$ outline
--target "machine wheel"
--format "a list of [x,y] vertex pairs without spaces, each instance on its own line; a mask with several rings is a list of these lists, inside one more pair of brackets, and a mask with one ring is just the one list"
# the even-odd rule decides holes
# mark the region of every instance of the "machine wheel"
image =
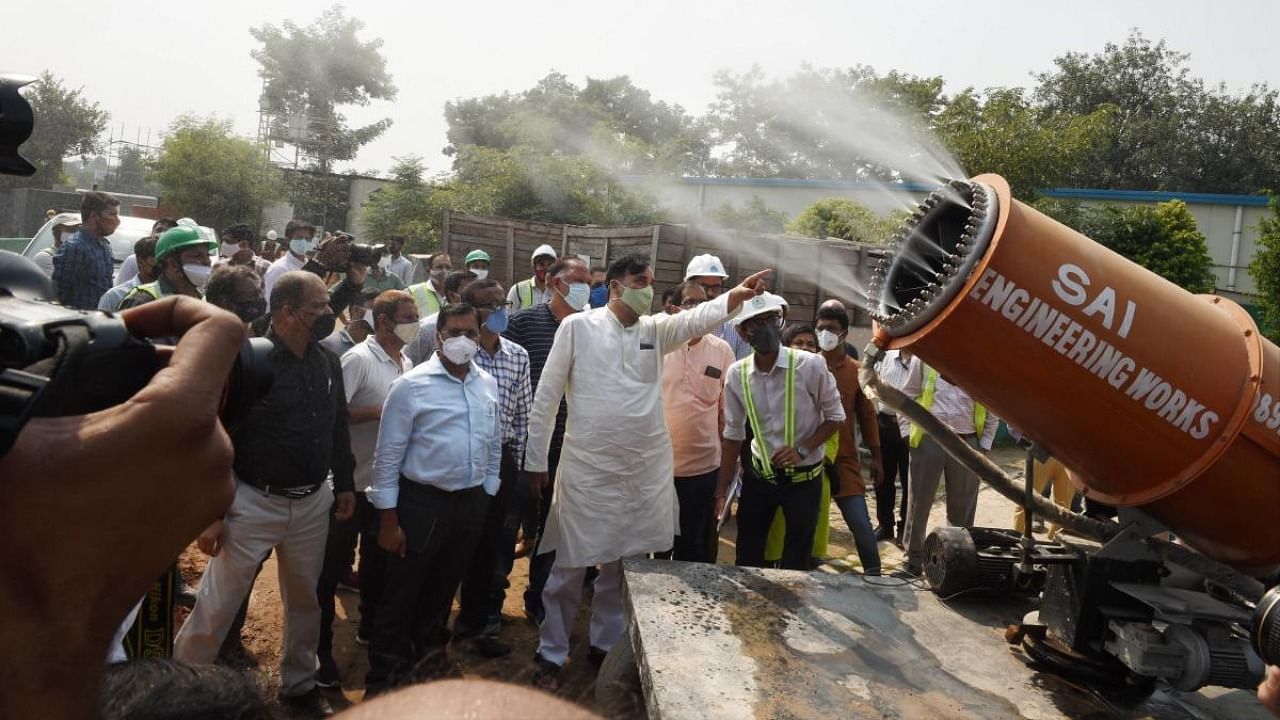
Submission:
[[925,539],[924,552],[924,574],[932,590],[939,595],[947,596],[977,587],[979,570],[977,549],[969,532],[963,528],[945,526],[933,529]]

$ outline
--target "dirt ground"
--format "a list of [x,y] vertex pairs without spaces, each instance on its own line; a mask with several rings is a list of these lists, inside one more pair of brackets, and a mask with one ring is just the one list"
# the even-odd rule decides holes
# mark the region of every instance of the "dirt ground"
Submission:
[[[537,646],[537,628],[523,613],[522,594],[528,583],[528,559],[517,559],[503,611],[502,640],[514,648],[509,656],[488,660],[452,647],[449,656],[461,666],[464,676],[529,685],[534,669],[532,658]],[[259,666],[255,672],[267,697],[274,698],[279,686],[279,663],[283,630],[280,598],[274,554],[267,562],[251,594],[248,618],[242,636],[245,647],[258,657]],[[339,589],[337,596],[337,617],[334,624],[333,654],[343,678],[343,690],[325,691],[337,710],[359,702],[364,695],[364,677],[368,667],[366,648],[354,642],[360,607],[358,593]],[[594,695],[595,669],[586,661],[587,594],[575,628],[573,653],[562,677],[560,696],[599,712]],[[850,533],[833,503],[828,561],[818,569],[824,572],[858,572],[860,567]],[[980,489],[976,525],[989,527],[1011,527],[1014,505],[985,485]],[[186,581],[195,585],[207,559],[192,545],[184,555],[181,564]],[[994,450],[992,459],[1012,475],[1021,476],[1023,453],[1011,448]],[[731,519],[720,534],[719,563],[733,563],[736,527]],[[903,552],[891,542],[879,543],[885,574],[901,566]],[[931,526],[945,524],[945,505],[941,489],[931,515]],[[867,494],[873,522],[875,517],[874,493]],[[638,707],[629,715],[642,719],[643,708]],[[610,715],[618,718],[618,708],[612,707]]]

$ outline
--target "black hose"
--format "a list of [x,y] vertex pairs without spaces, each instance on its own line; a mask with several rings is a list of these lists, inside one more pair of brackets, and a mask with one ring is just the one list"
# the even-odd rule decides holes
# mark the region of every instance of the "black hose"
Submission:
[[[866,348],[858,381],[865,392],[918,425],[950,455],[977,474],[979,478],[1015,504],[1024,504],[1028,499],[1023,487],[988,458],[968,444],[924,407],[897,389],[883,383],[875,370],[875,364],[884,353],[874,343]],[[1150,537],[1147,541],[1168,561],[1211,579],[1228,588],[1247,601],[1255,603],[1262,597],[1264,590],[1262,583],[1185,546]],[[1122,527],[1116,523],[1099,521],[1070,511],[1036,493],[1029,498],[1035,513],[1079,535],[1105,543],[1120,534]],[[1029,513],[1026,519],[1029,525],[1031,520]]]

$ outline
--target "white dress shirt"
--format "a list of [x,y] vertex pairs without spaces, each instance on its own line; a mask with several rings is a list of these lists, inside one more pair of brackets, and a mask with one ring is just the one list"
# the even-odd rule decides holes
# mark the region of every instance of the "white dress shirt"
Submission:
[[392,259],[388,268],[388,272],[394,273],[407,286],[413,284],[413,270],[414,262],[402,254],[400,257]]
[[264,277],[264,296],[269,302],[274,285],[281,275],[290,271],[301,270],[306,261],[297,257],[291,252],[287,252],[284,256],[272,262]]
[[451,492],[482,485],[490,496],[498,490],[502,443],[499,391],[495,379],[473,363],[462,381],[450,375],[437,355],[432,355],[427,362],[410,370],[392,383],[385,402],[374,455],[373,484],[366,495],[376,509],[397,508],[400,477]]
[[[774,366],[765,374],[756,366],[754,353],[730,365],[725,382],[725,423],[723,438],[736,441],[745,440],[747,417],[741,379],[742,366],[748,366],[748,383],[770,454],[784,445],[785,393],[787,369],[793,357],[795,364],[795,449],[803,453],[801,466],[815,465],[822,462],[825,452],[825,443],[819,443],[805,452],[798,446],[827,421],[842,422],[846,419],[838,389],[823,357],[804,351],[787,352],[788,348],[780,348]],[[757,445],[753,440],[751,447],[753,455],[758,456]]]
[[[902,355],[899,350],[888,350],[876,369],[882,382],[887,385],[901,391],[905,385],[909,375],[910,361]],[[890,408],[876,399],[875,405],[878,413],[884,413],[895,416],[902,437],[906,437],[909,433],[909,422],[905,417],[899,416]]]
[[[348,407],[383,406],[391,385],[399,377],[411,366],[398,352],[393,360],[377,342],[374,335],[370,335],[364,342],[358,344],[342,355],[341,364]],[[356,461],[354,473],[354,484],[356,492],[366,492],[373,482],[373,462],[380,420],[349,425],[352,451]]]
[[[957,434],[966,435],[975,434],[974,415],[974,401],[964,390],[949,382],[939,374],[936,383],[931,413]],[[923,390],[924,364],[917,355],[911,359],[907,380],[901,389],[903,393],[912,398],[919,398]],[[999,424],[999,418],[988,410],[982,435],[979,439],[980,447],[984,450],[990,450]]]

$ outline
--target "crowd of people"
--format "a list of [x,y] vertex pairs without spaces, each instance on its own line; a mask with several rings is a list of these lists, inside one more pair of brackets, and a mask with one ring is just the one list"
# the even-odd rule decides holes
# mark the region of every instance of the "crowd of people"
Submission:
[[[171,657],[193,668],[244,661],[239,636],[250,591],[268,556],[275,553],[284,615],[280,700],[314,717],[333,712],[320,690],[342,684],[332,651],[335,593],[342,587],[360,592],[357,642],[368,647],[367,697],[452,673],[448,647],[488,657],[506,656],[502,609],[520,547],[530,550],[525,612],[540,628],[532,675],[537,688],[558,690],[585,585],[592,587],[587,658],[598,665],[624,632],[621,559],[648,555],[702,563],[718,562],[719,528],[736,497],[736,565],[808,570],[826,556],[831,502],[852,534],[862,573],[881,574],[880,541],[897,542],[906,551],[906,573],[920,574],[928,518],[940,481],[946,480],[946,520],[956,526],[973,525],[979,480],[919,429],[862,393],[847,309],[833,299],[820,305],[814,322],[788,317],[788,301],[768,291],[767,269],[731,286],[724,264],[712,254],[696,256],[654,309],[655,267],[644,255],[627,255],[600,269],[541,245],[530,256],[531,276],[506,289],[489,273],[490,255],[471,249],[456,272],[450,254],[438,252],[421,260],[425,281],[412,283],[414,266],[398,236],[370,255],[342,232],[317,239],[315,227],[297,220],[262,241],[248,224],[229,226],[215,243],[190,222],[159,220],[115,275],[108,237],[119,223],[117,202],[109,194],[85,193],[79,226],[60,227],[50,269],[59,302],[80,309],[126,310],[179,294],[234,313],[248,334],[271,339],[272,388],[230,433],[235,489],[225,513],[196,538],[208,560],[189,615],[172,640]],[[909,352],[890,351],[880,365],[881,378],[917,400],[976,449],[990,450],[1000,419]],[[122,622],[110,660],[159,655],[126,641],[148,613],[136,607]],[[865,499],[875,491],[875,523]]]

